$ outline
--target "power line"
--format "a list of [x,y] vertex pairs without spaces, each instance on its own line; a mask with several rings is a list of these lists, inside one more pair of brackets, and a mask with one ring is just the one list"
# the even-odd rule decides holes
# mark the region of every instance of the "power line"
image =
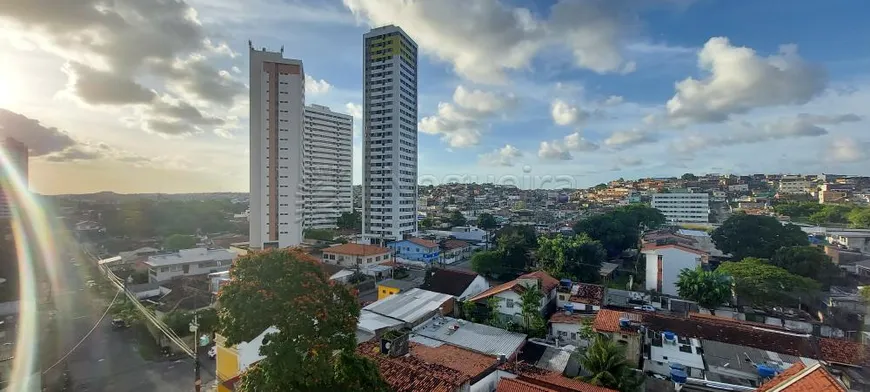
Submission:
[[55,363],[43,371],[43,374],[45,374],[64,360],[76,349],[82,344],[99,325],[105,317],[111,308],[117,298],[121,294],[119,289],[115,296],[102,315],[93,326],[76,345],[75,345],[64,355]]

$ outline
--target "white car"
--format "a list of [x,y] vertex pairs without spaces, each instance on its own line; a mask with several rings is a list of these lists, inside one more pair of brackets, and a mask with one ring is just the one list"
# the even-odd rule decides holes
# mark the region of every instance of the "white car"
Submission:
[[96,286],[96,282],[93,280],[88,280],[86,283],[88,287],[94,287]]
[[651,312],[656,312],[656,308],[650,305],[643,305],[641,306],[636,306],[632,309],[637,310],[639,310]]
[[208,351],[207,354],[210,359],[215,359],[217,351],[216,348],[216,346],[212,346]]

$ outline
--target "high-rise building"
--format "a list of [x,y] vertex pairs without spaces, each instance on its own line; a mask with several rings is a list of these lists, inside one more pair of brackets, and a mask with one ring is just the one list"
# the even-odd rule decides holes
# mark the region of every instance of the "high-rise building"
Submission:
[[11,188],[14,184],[7,175],[16,172],[23,182],[25,192],[28,186],[29,164],[29,153],[28,148],[24,143],[12,138],[7,138],[2,144],[2,149],[9,163],[13,167],[0,167],[0,219],[8,219],[12,217],[12,211],[15,207]]
[[364,240],[374,243],[390,240],[397,240],[416,233],[417,227],[417,180],[418,176],[417,101],[417,45],[401,28],[391,25],[373,29],[364,35],[363,112],[363,192],[362,231]]
[[304,200],[302,187],[303,177],[303,128],[305,79],[302,61],[283,58],[283,48],[278,52],[254,49],[249,43],[250,69],[250,214],[250,246],[254,248],[285,247],[298,245],[302,240]]
[[326,229],[335,228],[337,218],[344,212],[352,212],[352,142],[353,116],[334,112],[325,106],[313,104],[305,107],[303,145],[303,170],[305,203],[304,224],[305,229]]

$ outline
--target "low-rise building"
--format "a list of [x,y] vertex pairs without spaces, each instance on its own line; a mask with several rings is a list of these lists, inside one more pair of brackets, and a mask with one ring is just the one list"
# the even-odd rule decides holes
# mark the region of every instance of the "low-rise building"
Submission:
[[647,243],[642,247],[642,252],[645,256],[646,264],[646,289],[673,296],[678,296],[676,284],[681,270],[686,269],[694,269],[707,263],[709,254],[703,251],[680,244],[667,243],[659,245],[654,243]]
[[708,193],[657,193],[652,195],[652,199],[651,206],[661,211],[668,222],[701,223],[708,223],[710,211],[709,204],[710,197]]
[[347,243],[323,249],[321,258],[324,263],[332,264],[350,268],[359,268],[384,263],[392,260],[392,249],[374,245]]
[[444,269],[434,269],[425,277],[424,282],[421,288],[425,290],[451,295],[459,301],[464,301],[468,298],[481,293],[489,288],[489,285],[484,277],[472,272],[462,270]]
[[595,314],[588,314],[576,313],[568,311],[559,311],[550,316],[549,323],[550,328],[549,330],[550,338],[554,339],[560,345],[571,345],[577,347],[587,347],[591,342],[584,336],[583,331],[584,325],[592,322],[595,318]]
[[420,284],[410,281],[395,279],[386,279],[388,280],[381,281],[377,283],[378,300],[381,300],[390,296],[393,295],[410,290],[419,286]]
[[386,246],[394,251],[396,257],[409,260],[427,263],[427,264],[438,260],[440,256],[440,248],[438,243],[420,238],[409,238],[404,240],[391,242]]
[[436,316],[414,328],[410,341],[428,346],[435,347],[446,344],[459,347],[496,358],[501,356],[508,360],[514,359],[526,342],[526,335],[486,325],[453,318]]
[[473,250],[472,246],[466,241],[451,239],[440,242],[440,262],[444,264],[452,264],[466,260],[470,257]]
[[622,345],[625,349],[625,358],[632,366],[637,367],[640,361],[641,347],[640,323],[642,319],[639,315],[633,313],[616,311],[608,309],[602,309],[596,315],[593,324],[593,330],[601,334]]
[[826,236],[827,241],[832,244],[839,245],[847,249],[858,251],[862,253],[870,253],[870,231],[836,231],[834,232],[828,232]]
[[368,305],[362,309],[361,314],[369,312],[400,321],[410,327],[420,324],[436,315],[448,315],[454,313],[455,299],[450,295],[423,290],[418,288],[414,288],[407,291],[392,295]]
[[605,295],[606,287],[598,285],[578,282],[571,285],[570,289],[560,285],[557,295],[557,308],[559,309],[582,313],[592,313],[600,310]]
[[522,298],[521,294],[527,290],[539,290],[542,295],[539,309],[543,317],[547,316],[549,305],[555,302],[559,281],[543,271],[538,271],[523,275],[514,280],[491,288],[469,299],[469,301],[482,304],[492,297],[496,298],[498,305],[497,311],[502,319],[518,323],[522,322],[521,311]]
[[179,276],[186,276],[201,275],[228,270],[237,255],[225,249],[192,248],[194,249],[185,249],[172,253],[149,256],[145,263],[149,269],[149,282],[157,282],[167,280]]

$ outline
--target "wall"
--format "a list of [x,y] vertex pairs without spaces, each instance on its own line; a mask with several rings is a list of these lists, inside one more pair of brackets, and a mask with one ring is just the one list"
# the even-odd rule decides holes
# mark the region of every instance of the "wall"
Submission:
[[472,282],[468,287],[459,297],[460,301],[465,299],[481,293],[489,288],[489,285],[484,277],[478,275]]
[[662,255],[662,269],[661,273],[662,281],[662,294],[677,296],[676,283],[680,271],[685,268],[693,269],[701,265],[700,256],[697,254],[675,248],[659,248],[659,249],[644,251],[646,258],[646,290],[657,290],[658,270],[658,255]]
[[322,255],[322,261],[325,263],[337,265],[345,267],[353,267],[380,264],[390,260],[390,253],[368,255],[364,256],[366,257],[331,253],[327,249],[325,249]]
[[551,323],[551,335],[560,337],[558,342],[560,346],[568,345],[568,344],[584,348],[588,347],[590,342],[580,337],[581,324],[575,323]]
[[400,289],[386,286],[382,285],[378,285],[377,287],[378,295],[378,300],[381,300],[390,296],[397,294],[401,291]]
[[475,383],[471,385],[469,391],[472,392],[490,392],[495,391],[499,382],[501,378],[499,374],[502,371],[495,370],[490,373]]
[[608,334],[614,342],[619,342],[620,340],[628,342],[625,346],[625,356],[628,363],[632,364],[632,366],[636,368],[639,366],[641,350],[641,340],[639,335],[624,334],[617,332]]
[[[215,272],[227,271],[232,264],[232,260],[221,260],[217,261],[206,261],[195,263],[178,264],[174,265],[159,267],[153,267],[149,268],[149,282],[159,282],[167,280],[177,276],[186,276],[203,275]],[[185,266],[187,266],[187,272],[184,271]]]
[[237,353],[235,349],[223,347],[221,345],[217,345],[216,368],[217,376],[219,380],[224,381],[232,378],[239,374],[239,362]]
[[394,249],[397,257],[401,257],[409,260],[430,262],[439,258],[439,250],[437,247],[429,248],[407,241],[402,241],[398,242],[387,244],[389,248]]

